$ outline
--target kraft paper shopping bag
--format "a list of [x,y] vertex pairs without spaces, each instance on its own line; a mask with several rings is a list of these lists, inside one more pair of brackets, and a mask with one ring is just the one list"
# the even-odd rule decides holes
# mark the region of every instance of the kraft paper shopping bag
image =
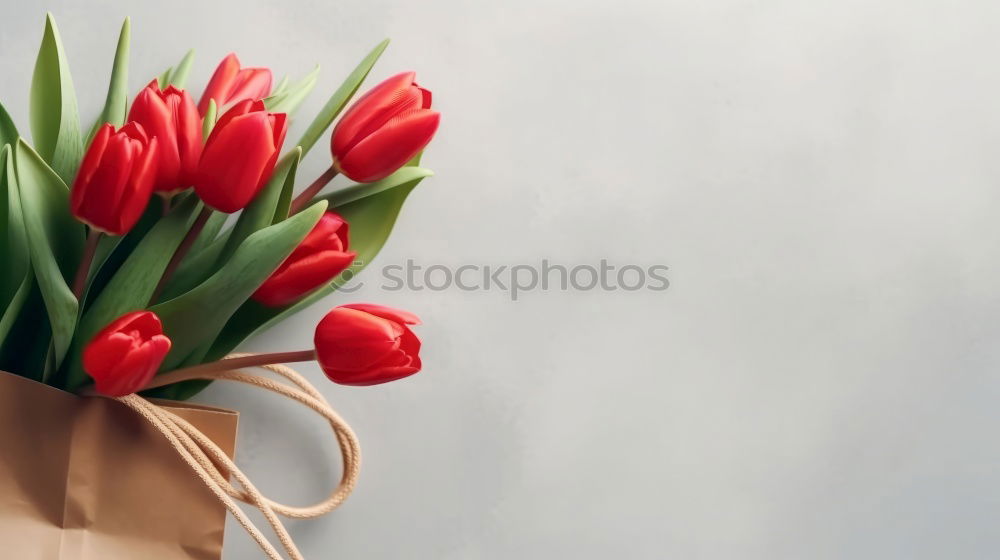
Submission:
[[[189,469],[162,435],[121,403],[98,397],[81,397],[20,377],[0,371],[0,552],[1,557],[22,560],[106,560],[110,559],[217,560],[221,557],[226,510]],[[185,403],[156,402],[194,425],[232,457],[234,451],[238,413]]]

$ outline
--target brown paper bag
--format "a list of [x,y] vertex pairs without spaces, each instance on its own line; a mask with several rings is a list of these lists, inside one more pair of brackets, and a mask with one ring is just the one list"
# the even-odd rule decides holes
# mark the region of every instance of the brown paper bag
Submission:
[[[11,374],[0,372],[0,557],[22,560],[191,559],[218,560],[221,556],[226,510],[178,456],[160,433],[122,404],[103,398],[81,397]],[[197,427],[231,457],[234,451],[238,416],[236,412],[184,403],[158,402]]]

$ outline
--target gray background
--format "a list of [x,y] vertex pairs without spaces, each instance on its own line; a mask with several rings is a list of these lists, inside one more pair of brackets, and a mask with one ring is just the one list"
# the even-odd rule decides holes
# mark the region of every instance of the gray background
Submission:
[[[120,17],[133,16],[133,89],[195,46],[199,53],[190,84],[198,91],[222,55],[235,49],[244,61],[300,76],[318,61],[325,70],[290,139],[369,47],[387,35],[394,40],[372,77],[414,68],[444,115],[442,130],[424,160],[436,173],[411,198],[378,265],[413,259],[422,264],[531,264],[545,258],[566,264],[667,264],[672,285],[668,292],[531,292],[515,303],[500,291],[384,292],[371,284],[357,294],[335,296],[250,344],[252,350],[305,348],[324,309],[349,300],[372,300],[412,310],[422,316],[425,372],[404,381],[374,388],[343,388],[326,383],[316,367],[304,366],[362,438],[366,462],[358,491],[341,510],[324,519],[290,524],[308,558],[429,558],[994,558],[1000,541],[1000,447],[996,442],[1000,316],[995,312],[1000,276],[1000,100],[1000,4],[955,1],[469,2],[266,2],[235,2],[49,2],[60,24],[87,123],[102,101]],[[232,386],[215,386],[199,399],[244,411],[239,458],[264,490],[287,501],[305,502],[328,491],[338,458],[321,423],[287,404]],[[0,36],[0,96],[26,129],[27,91],[43,18],[42,7],[6,1]],[[231,523],[227,559],[254,557],[252,543]],[[300,177],[315,176],[328,164],[324,148],[312,152]]]

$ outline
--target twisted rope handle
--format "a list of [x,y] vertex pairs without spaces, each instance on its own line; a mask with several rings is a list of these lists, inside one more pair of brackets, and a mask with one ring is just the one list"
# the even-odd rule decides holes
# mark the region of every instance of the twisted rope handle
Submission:
[[[235,371],[203,373],[187,373],[180,371],[157,376],[150,388],[167,385],[192,379],[231,380],[262,388],[297,401],[315,411],[328,420],[337,438],[343,460],[343,472],[340,482],[328,498],[314,505],[302,507],[284,505],[269,499],[260,493],[248,478],[218,446],[188,422],[170,411],[134,394],[115,399],[136,412],[164,436],[181,458],[242,526],[270,560],[282,560],[281,555],[237,504],[236,500],[252,505],[262,513],[277,536],[287,556],[293,560],[302,560],[302,556],[277,515],[293,518],[311,518],[323,515],[338,507],[354,489],[360,470],[360,445],[349,425],[333,410],[321,393],[296,371],[284,365],[275,364],[260,367],[271,371],[290,381],[291,385],[266,377]],[[251,354],[231,354],[226,359],[249,356]],[[237,486],[231,484],[226,473],[236,480]]]

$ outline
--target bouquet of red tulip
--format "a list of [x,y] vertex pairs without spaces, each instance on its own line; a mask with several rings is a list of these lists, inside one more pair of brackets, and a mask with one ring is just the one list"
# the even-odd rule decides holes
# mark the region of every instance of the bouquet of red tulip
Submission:
[[[9,372],[0,391],[0,408],[19,411],[43,383],[72,393],[116,398],[72,397],[77,401],[111,403],[163,421],[163,426],[146,417],[188,463],[225,464],[227,453],[209,452],[199,437],[187,432],[178,415],[135,394],[183,401],[217,377],[249,382],[292,397],[323,413],[331,422],[343,447],[349,438],[319,394],[294,374],[280,372],[294,383],[278,390],[235,369],[315,359],[336,384],[367,385],[399,379],[420,370],[419,341],[408,327],[419,321],[410,313],[372,304],[347,304],[331,310],[316,328],[313,347],[271,354],[230,356],[243,341],[335,291],[380,251],[409,192],[432,172],[419,166],[420,155],[438,128],[439,114],[431,108],[431,92],[417,85],[413,71],[396,74],[350,103],[388,42],[380,43],[356,66],[293,145],[284,138],[300,104],[316,85],[318,69],[296,81],[284,79],[274,85],[270,69],[244,67],[233,53],[217,66],[197,104],[185,87],[193,51],[132,96],[128,90],[129,20],[123,25],[114,57],[106,102],[94,125],[81,130],[68,61],[53,19],[48,16],[34,72],[30,98],[30,143],[0,104],[0,231],[4,265],[0,273],[0,371]],[[330,169],[296,193],[298,164],[332,125]],[[215,480],[221,493],[254,503],[255,490],[230,488],[226,480],[232,469],[224,466],[220,473],[195,471]],[[13,435],[0,433],[0,449],[18,448]],[[79,426],[68,438],[71,450],[82,444]],[[326,188],[338,174],[351,182],[339,188]],[[9,461],[5,479],[18,476]]]

